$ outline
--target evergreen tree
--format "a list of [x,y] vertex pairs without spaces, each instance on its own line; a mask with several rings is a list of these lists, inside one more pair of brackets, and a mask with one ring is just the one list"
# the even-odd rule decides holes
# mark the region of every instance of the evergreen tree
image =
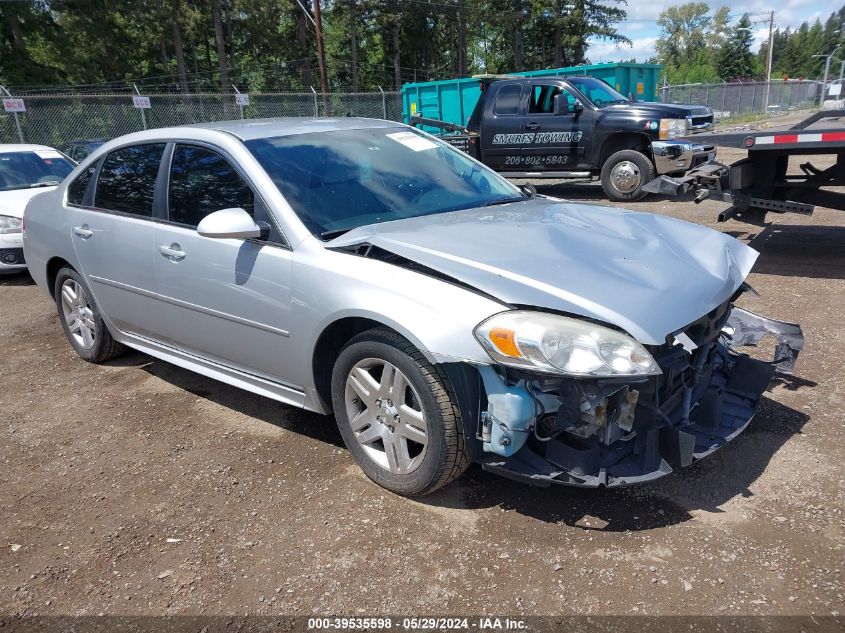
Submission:
[[732,29],[727,41],[722,48],[717,61],[716,68],[719,75],[723,80],[728,81],[735,79],[750,79],[755,73],[755,57],[751,50],[753,35],[751,31],[751,21],[746,13]]

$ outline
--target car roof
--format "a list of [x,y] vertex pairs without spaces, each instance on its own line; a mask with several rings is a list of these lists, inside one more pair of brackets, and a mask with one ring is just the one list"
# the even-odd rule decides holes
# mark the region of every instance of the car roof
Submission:
[[0,153],[27,152],[49,150],[54,150],[55,148],[46,145],[30,144],[0,144]]
[[277,118],[236,120],[203,123],[189,125],[184,127],[193,127],[225,132],[245,141],[254,139],[278,137],[305,133],[357,129],[394,127],[401,124],[394,121],[376,119],[352,117],[320,118],[281,117]]
[[98,143],[102,144],[108,141],[108,138],[88,138],[86,139],[76,139],[63,143],[62,147],[65,146],[75,144],[85,144]]

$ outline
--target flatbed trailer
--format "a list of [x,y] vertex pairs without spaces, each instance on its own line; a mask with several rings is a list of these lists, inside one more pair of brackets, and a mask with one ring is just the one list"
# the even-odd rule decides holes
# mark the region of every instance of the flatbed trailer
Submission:
[[[817,205],[845,211],[845,192],[829,191],[822,187],[845,186],[845,109],[817,112],[788,130],[710,134],[705,135],[706,143],[719,147],[747,149],[747,157],[729,165],[713,161],[707,162],[678,177],[660,176],[644,186],[645,191],[678,197],[694,190],[696,203],[709,199],[720,200],[731,205],[717,217],[720,222],[733,218],[756,224],[762,223],[767,213],[796,213],[811,215]],[[800,163],[800,174],[788,174],[791,156],[834,154],[837,161],[831,166],[820,170],[809,162]],[[837,125],[825,127],[814,127],[823,120]]]

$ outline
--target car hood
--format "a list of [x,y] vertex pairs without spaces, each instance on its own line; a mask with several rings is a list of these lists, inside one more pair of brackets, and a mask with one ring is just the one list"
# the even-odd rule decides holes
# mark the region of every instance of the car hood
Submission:
[[368,243],[440,272],[508,304],[544,308],[598,320],[620,327],[644,344],[664,344],[666,338],[722,304],[738,289],[750,271],[759,253],[730,236],[704,227],[663,216],[599,206],[536,199],[530,201],[465,210],[363,226],[329,242],[329,248],[345,248]]
[[630,102],[623,104],[611,105],[603,110],[623,110],[628,114],[635,113],[639,116],[644,117],[683,118],[690,116],[701,116],[713,114],[709,108],[702,106],[656,102]]
[[13,217],[22,218],[27,204],[34,196],[38,194],[55,190],[55,186],[49,187],[39,187],[4,191],[0,191],[0,215],[8,215]]

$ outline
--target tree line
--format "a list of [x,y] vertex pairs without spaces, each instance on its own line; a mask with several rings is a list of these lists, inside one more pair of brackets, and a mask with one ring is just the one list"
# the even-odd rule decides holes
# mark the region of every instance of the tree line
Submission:
[[[0,83],[16,87],[84,86],[109,82],[124,89],[130,81],[149,91],[232,90],[232,84],[243,90],[305,90],[318,85],[313,0],[6,0],[0,3]],[[593,39],[624,43],[630,42],[617,28],[626,15],[625,0],[321,0],[321,8],[330,90],[359,91],[398,89],[404,82],[580,64],[587,61],[587,41]]]
[[[665,65],[668,82],[672,84],[765,79],[768,50],[768,40],[756,52],[752,51],[754,30],[768,27],[768,13],[751,15],[745,14],[735,19],[727,5],[712,12],[707,2],[690,2],[668,8],[661,13],[658,22],[660,33],[657,43],[657,56],[652,60]],[[772,79],[818,78],[823,74],[825,61],[821,56],[829,54],[845,41],[845,6],[830,15],[823,24],[819,19],[812,23],[805,22],[796,28],[775,29],[772,38]],[[832,67],[831,75],[838,75],[840,68],[838,60]]]
[[[314,0],[3,0],[0,4],[0,84],[17,88],[49,90],[61,87],[126,90],[134,83],[145,91],[184,91],[278,90],[307,91],[319,85],[314,20]],[[395,90],[406,82],[564,66],[589,63],[588,42],[598,40],[613,42],[623,47],[630,42],[621,29],[627,19],[626,0],[321,0],[329,89],[335,91]],[[764,78],[768,43],[753,52],[753,29],[765,28],[763,14],[735,16],[727,6],[712,11],[706,2],[690,2],[667,8],[659,15],[656,57],[639,61],[664,63],[669,84],[757,79]],[[772,77],[815,78],[823,73],[823,60],[815,56],[830,53],[843,39],[844,7],[826,19],[774,31]],[[840,72],[836,61],[832,74]]]

